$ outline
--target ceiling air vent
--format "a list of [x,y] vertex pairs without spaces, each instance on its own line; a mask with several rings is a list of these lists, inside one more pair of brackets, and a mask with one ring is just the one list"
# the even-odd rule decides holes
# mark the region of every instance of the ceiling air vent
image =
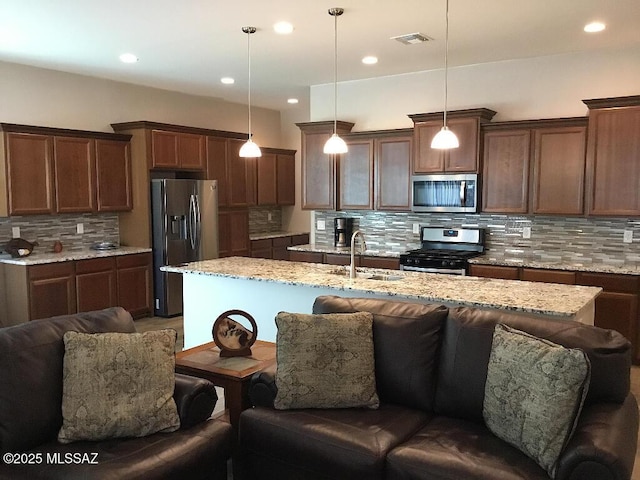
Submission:
[[432,39],[418,32],[414,33],[391,37],[391,39],[407,45],[418,44],[432,40]]

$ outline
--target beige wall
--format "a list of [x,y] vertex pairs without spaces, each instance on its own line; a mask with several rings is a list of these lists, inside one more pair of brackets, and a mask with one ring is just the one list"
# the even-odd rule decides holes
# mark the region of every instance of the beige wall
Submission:
[[[635,95],[640,94],[640,44],[630,48],[602,50],[590,53],[578,53],[474,65],[449,69],[449,110],[485,107],[498,111],[493,121],[580,116],[588,112],[581,99]],[[354,131],[412,127],[412,123],[407,114],[443,111],[443,70],[437,70],[367,80],[339,83],[338,119],[355,122]],[[314,121],[333,119],[333,93],[332,84],[311,87],[310,119]]]

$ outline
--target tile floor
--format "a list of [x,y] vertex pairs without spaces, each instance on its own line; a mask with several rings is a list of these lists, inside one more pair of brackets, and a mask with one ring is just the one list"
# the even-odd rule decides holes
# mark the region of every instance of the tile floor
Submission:
[[[139,332],[164,328],[174,328],[178,333],[178,339],[176,345],[176,351],[181,351],[184,344],[182,317],[165,318],[157,317],[150,317],[141,319],[135,321],[136,327]],[[640,403],[640,366],[633,366],[631,369],[631,389],[634,394]],[[636,453],[636,459],[633,474],[631,480],[640,480],[640,447]],[[217,405],[214,414],[218,413],[224,403],[221,400]],[[219,398],[223,399],[223,389],[218,389]]]

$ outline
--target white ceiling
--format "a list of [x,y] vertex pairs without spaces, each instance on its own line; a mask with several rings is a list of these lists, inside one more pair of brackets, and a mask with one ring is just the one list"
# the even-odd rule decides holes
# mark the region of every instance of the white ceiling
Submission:
[[[308,97],[308,86],[333,82],[333,18],[326,12],[329,7],[343,7],[346,13],[338,19],[339,81],[352,80],[442,68],[444,55],[444,22],[445,0],[205,0],[5,0],[0,3],[0,60],[105,78],[245,103],[247,96],[247,37],[240,29],[250,24],[259,30],[251,37],[252,63],[252,104],[275,109],[296,108],[285,104],[288,97]],[[450,36],[449,63],[454,66],[640,44],[640,0],[450,0]],[[435,40],[427,43],[407,46],[394,41],[390,37],[419,31]],[[278,20],[289,20],[296,28],[290,36],[274,34],[272,26]],[[583,26],[594,19],[607,24],[606,31],[596,34],[583,33]],[[119,63],[118,56],[124,52],[134,52],[141,60],[131,65]],[[364,55],[377,55],[380,63],[371,67],[359,62]],[[222,75],[236,78],[235,86],[225,86],[219,82]]]

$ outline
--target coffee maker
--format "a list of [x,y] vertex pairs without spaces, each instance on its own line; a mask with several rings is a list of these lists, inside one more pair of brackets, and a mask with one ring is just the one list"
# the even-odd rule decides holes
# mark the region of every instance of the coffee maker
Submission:
[[353,218],[345,217],[338,217],[334,219],[334,247],[348,247],[350,242],[353,229]]

